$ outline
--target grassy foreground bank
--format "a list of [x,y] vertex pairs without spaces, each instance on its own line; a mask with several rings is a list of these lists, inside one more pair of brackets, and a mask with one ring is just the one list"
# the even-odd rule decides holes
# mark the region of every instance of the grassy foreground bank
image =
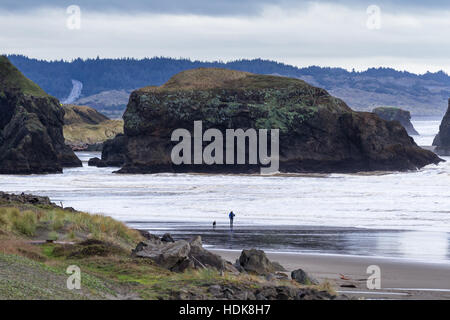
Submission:
[[[140,233],[109,217],[78,212],[70,208],[64,209],[51,205],[22,203],[0,200],[0,299],[209,299],[214,298],[211,287],[223,286],[237,290],[247,290],[252,291],[267,287],[269,281],[262,277],[246,274],[221,274],[213,269],[190,270],[183,273],[174,273],[160,267],[149,259],[131,257],[131,249],[143,239]],[[70,265],[77,265],[81,271],[81,290],[69,290],[66,283],[69,276],[66,271]],[[270,286],[283,286],[287,288],[306,288],[290,280],[270,280]],[[307,287],[315,291],[330,291],[330,285],[327,283],[320,286]]]

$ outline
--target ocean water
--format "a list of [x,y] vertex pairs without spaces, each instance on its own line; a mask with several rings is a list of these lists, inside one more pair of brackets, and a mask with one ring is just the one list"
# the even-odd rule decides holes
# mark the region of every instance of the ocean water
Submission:
[[[23,192],[49,196],[52,201],[84,211],[108,215],[125,222],[134,227],[146,228],[155,232],[164,232],[168,230],[180,236],[196,233],[204,235],[210,244],[218,247],[241,246],[252,243],[256,246],[277,250],[309,251],[392,256],[438,260],[449,260],[450,206],[450,161],[426,167],[416,172],[399,173],[345,174],[285,176],[226,175],[177,174],[119,175],[112,172],[118,168],[102,168],[88,167],[86,161],[98,153],[77,153],[84,162],[83,168],[65,169],[61,175],[0,176],[0,190],[19,193]],[[440,120],[419,120],[412,122],[421,135],[414,138],[419,145],[430,145],[438,129]],[[236,212],[234,236],[231,241],[227,234],[229,210]],[[337,237],[342,240],[345,234],[344,249],[331,245]],[[216,220],[219,228],[216,233],[211,233],[209,226]],[[282,239],[283,234],[287,236],[283,244]]]

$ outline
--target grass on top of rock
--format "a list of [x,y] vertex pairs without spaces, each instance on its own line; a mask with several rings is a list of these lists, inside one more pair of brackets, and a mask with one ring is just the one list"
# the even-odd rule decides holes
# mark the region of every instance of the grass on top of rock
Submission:
[[237,89],[244,88],[248,90],[270,88],[277,89],[297,87],[301,88],[310,86],[307,83],[300,79],[277,76],[269,75],[259,75],[241,71],[218,68],[198,68],[180,72],[169,79],[166,83],[161,86],[148,86],[139,90],[145,92],[183,90],[205,90],[217,88],[228,89]]
[[16,207],[0,206],[0,230],[4,232],[35,239],[46,240],[68,240],[72,241],[89,238],[95,238],[115,243],[130,248],[142,238],[137,231],[128,228],[124,224],[109,217],[101,215],[94,215],[82,212],[74,212],[57,208],[46,209],[32,206]]
[[17,89],[26,94],[37,96],[46,97],[48,96],[39,86],[29,79],[24,76],[8,59],[7,57],[0,55],[0,88],[11,88]]

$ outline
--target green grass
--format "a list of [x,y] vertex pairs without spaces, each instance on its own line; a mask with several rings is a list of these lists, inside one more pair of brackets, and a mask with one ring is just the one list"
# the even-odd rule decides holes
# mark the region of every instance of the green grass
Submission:
[[99,124],[76,123],[68,125],[64,125],[63,130],[64,137],[67,144],[89,144],[100,143],[115,137],[118,133],[123,133],[123,120],[107,120]]
[[8,231],[12,231],[27,236],[33,236],[35,233],[37,225],[37,217],[35,213],[31,211],[21,211],[16,208],[0,208],[0,229]]
[[303,88],[310,87],[307,83],[302,80],[293,78],[265,75],[259,75],[241,71],[218,68],[198,68],[180,72],[172,77],[163,85],[158,87],[154,86],[145,87],[140,90],[144,92],[161,91],[186,90],[206,90],[215,88],[232,89],[238,89],[245,88],[246,90],[263,89],[271,88],[274,89],[299,87],[297,88]]
[[87,213],[66,211],[58,208],[46,209],[35,208],[34,210],[27,210],[23,208],[0,206],[0,230],[18,235],[29,237],[34,237],[39,230],[43,230],[45,234],[53,238],[58,237],[60,233],[66,238],[73,239],[80,235],[81,238],[89,237],[104,240],[130,248],[138,242],[141,238],[140,234],[136,231],[129,228],[124,224],[109,217],[100,215],[92,215]]
[[0,88],[16,88],[25,94],[44,97],[48,96],[39,86],[29,79],[24,76],[15,66],[11,64],[9,60],[4,56],[0,56]]
[[[170,299],[182,297],[188,298],[192,295],[205,298],[212,297],[208,290],[211,285],[220,285],[243,290],[253,290],[266,285],[266,279],[251,275],[235,275],[228,273],[222,274],[213,269],[188,270],[182,273],[174,273],[158,266],[152,260],[132,257],[130,251],[142,238],[138,232],[127,227],[122,223],[108,217],[80,212],[71,212],[49,206],[41,206],[7,203],[0,203],[0,299],[108,299],[112,298],[127,299]],[[66,270],[69,265],[77,265],[81,271],[82,291],[74,291],[67,290],[66,283],[67,277]],[[67,240],[74,237],[75,243],[47,243],[39,244],[29,241],[42,238],[49,239]],[[280,280],[278,285],[289,285],[290,281]],[[330,290],[331,286],[326,284],[323,289]]]
[[104,280],[88,273],[82,271],[81,280],[81,284],[82,290],[67,290],[66,282],[68,275],[66,272],[68,265],[65,263],[50,265],[42,262],[38,262],[22,256],[5,254],[0,253],[0,298],[5,299],[22,299],[26,300],[35,299],[48,299],[55,300],[68,299],[72,300],[89,299],[102,299],[115,295],[115,292],[109,288],[111,284]]

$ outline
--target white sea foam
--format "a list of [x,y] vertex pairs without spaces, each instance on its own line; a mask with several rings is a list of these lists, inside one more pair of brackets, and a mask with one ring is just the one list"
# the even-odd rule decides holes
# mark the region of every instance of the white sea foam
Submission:
[[[53,201],[85,211],[106,214],[124,221],[146,221],[187,222],[195,224],[210,223],[214,220],[227,222],[227,212],[232,210],[237,214],[236,221],[243,225],[306,225],[432,231],[450,232],[450,161],[437,165],[430,165],[416,172],[367,175],[334,174],[325,176],[297,176],[205,175],[173,174],[131,175],[112,174],[113,168],[86,167],[66,169],[62,175],[0,176],[0,191],[25,192],[49,196]],[[416,121],[415,126],[423,135],[420,139],[430,142],[437,131],[439,121]],[[95,154],[79,153],[84,161]]]

